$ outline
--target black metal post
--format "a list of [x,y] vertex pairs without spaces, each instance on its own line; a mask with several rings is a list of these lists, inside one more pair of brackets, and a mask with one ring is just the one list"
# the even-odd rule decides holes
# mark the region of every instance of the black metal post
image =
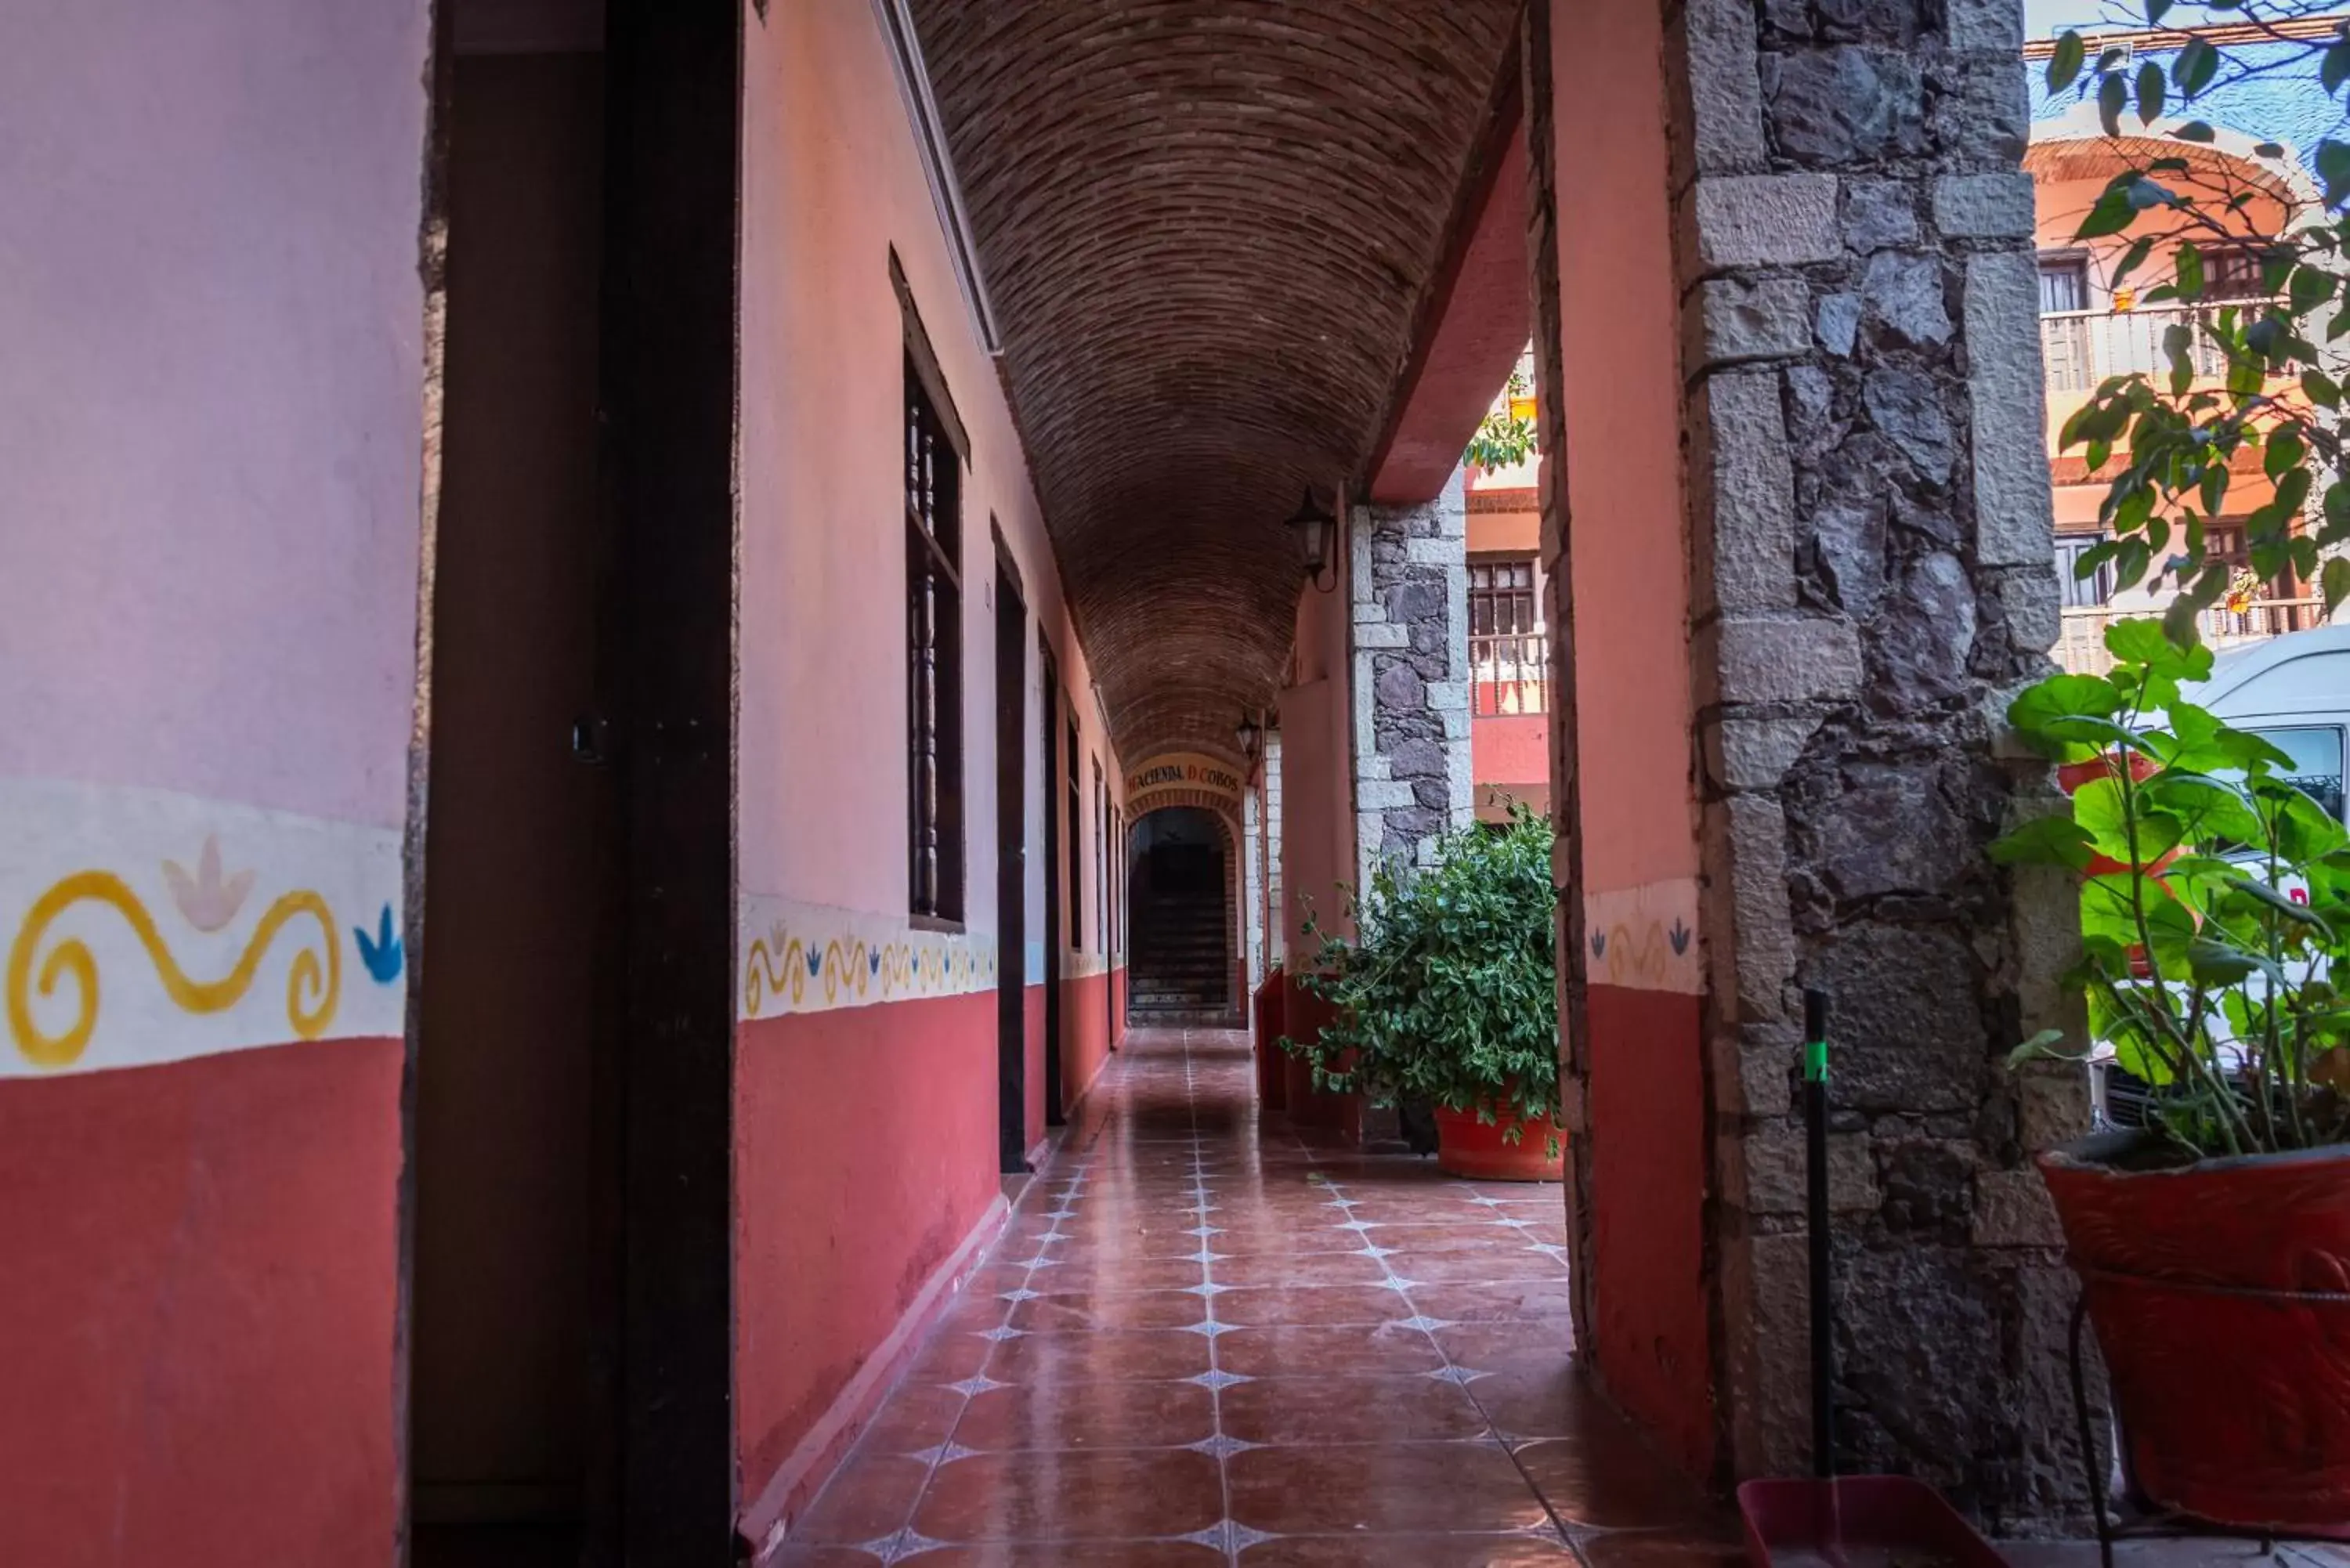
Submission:
[[1804,994],[1804,1107],[1806,1141],[1814,1471],[1819,1479],[1833,1479],[1835,1473],[1833,1398],[1833,1306],[1830,1294],[1829,1181],[1827,1158],[1828,1084],[1825,1037],[1826,995],[1818,989],[1807,989]]

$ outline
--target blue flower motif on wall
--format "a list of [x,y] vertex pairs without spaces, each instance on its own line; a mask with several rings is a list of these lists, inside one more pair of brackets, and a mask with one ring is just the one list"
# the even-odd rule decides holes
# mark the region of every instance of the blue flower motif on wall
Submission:
[[403,944],[393,929],[391,907],[387,903],[381,908],[377,933],[372,940],[363,928],[352,928],[362,963],[371,978],[380,984],[389,985],[400,978],[404,965]]

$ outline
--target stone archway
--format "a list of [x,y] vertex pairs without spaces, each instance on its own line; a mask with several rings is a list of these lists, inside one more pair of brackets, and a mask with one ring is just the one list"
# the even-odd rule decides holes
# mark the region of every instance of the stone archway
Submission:
[[[1230,1023],[1242,1003],[1243,965],[1239,940],[1244,916],[1239,849],[1241,836],[1227,802],[1207,791],[1168,789],[1144,797],[1128,831],[1128,1018],[1137,1023]],[[1186,836],[1213,841],[1191,846],[1180,842]]]

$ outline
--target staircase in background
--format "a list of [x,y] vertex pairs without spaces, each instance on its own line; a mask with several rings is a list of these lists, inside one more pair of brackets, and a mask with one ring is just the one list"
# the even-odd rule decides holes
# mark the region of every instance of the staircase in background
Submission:
[[1231,950],[1224,896],[1220,883],[1205,887],[1181,888],[1138,894],[1133,914],[1133,945],[1129,959],[1129,1013],[1137,1022],[1154,1023],[1228,1023],[1236,1013],[1230,989]]

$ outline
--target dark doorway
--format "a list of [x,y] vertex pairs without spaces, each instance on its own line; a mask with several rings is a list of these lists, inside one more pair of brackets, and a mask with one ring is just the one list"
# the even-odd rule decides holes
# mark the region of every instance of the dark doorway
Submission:
[[410,1560],[420,1568],[730,1568],[736,1559],[732,1379],[732,584],[739,16],[721,0],[612,0],[539,6],[518,34],[510,8],[462,0],[440,12],[435,197],[447,224],[441,485],[429,598],[431,724],[410,1103],[403,1342]]
[[1043,983],[1045,992],[1044,1089],[1046,1125],[1062,1126],[1066,1118],[1062,1099],[1062,936],[1064,911],[1060,875],[1059,764],[1060,687],[1056,661],[1040,629],[1039,646],[1043,691],[1040,709],[1042,763],[1040,784],[1043,822],[1042,862],[1044,868]]
[[1221,1023],[1232,1012],[1232,900],[1228,874],[1232,861],[1229,828],[1214,813],[1195,807],[1169,807],[1145,815],[1135,826],[1130,848],[1129,1017],[1139,1023]]
[[620,876],[613,775],[573,754],[572,722],[595,706],[602,621],[598,564],[609,553],[598,486],[597,425],[602,221],[603,57],[588,51],[458,55],[451,68],[443,467],[432,607],[434,659],[414,1123],[411,1334],[411,1491],[417,1568],[577,1563],[588,1533],[588,1501],[614,1466],[612,1386],[593,1372],[614,1331],[610,1270],[598,1251],[615,1218],[596,1171],[616,1168],[608,1127]]
[[999,1032],[999,1153],[1001,1171],[1012,1173],[1027,1170],[1025,1138],[1025,732],[1026,616],[1018,571],[998,539],[995,610],[998,995]]

